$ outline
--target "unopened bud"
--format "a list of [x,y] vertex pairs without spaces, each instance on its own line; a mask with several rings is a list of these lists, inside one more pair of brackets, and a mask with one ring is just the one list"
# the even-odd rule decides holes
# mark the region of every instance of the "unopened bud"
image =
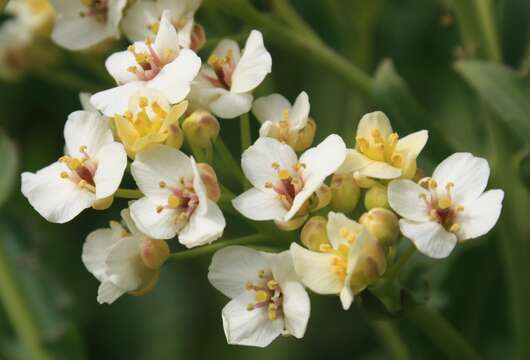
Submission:
[[181,148],[184,140],[184,135],[177,121],[174,123],[168,126],[168,135],[165,144],[174,148],[179,149]]
[[325,207],[331,202],[332,195],[330,188],[326,184],[322,184],[309,199],[309,207],[311,211],[316,211]]
[[305,150],[310,147],[313,143],[314,138],[316,130],[316,122],[311,118],[309,118],[307,123],[305,127],[298,132],[298,135],[292,144],[290,144],[294,150],[300,152]]
[[201,24],[195,22],[191,33],[191,42],[190,47],[193,51],[198,52],[204,45],[206,41],[206,34],[204,28]]
[[184,120],[182,126],[186,139],[191,143],[189,144],[203,148],[208,147],[218,136],[220,129],[220,125],[217,119],[209,112],[202,110],[197,110]]
[[360,188],[356,182],[352,174],[346,174],[334,174],[331,181],[331,190],[332,196],[331,205],[334,211],[341,212],[346,214],[352,212],[357,206],[360,196]]
[[96,200],[92,205],[92,208],[96,210],[105,210],[109,208],[112,205],[114,198],[112,195],[101,199]]
[[383,208],[374,208],[360,217],[359,222],[367,228],[370,234],[378,240],[385,246],[390,246],[394,244],[399,234],[399,225],[397,216],[390,210]]
[[325,217],[319,216],[314,216],[305,224],[301,231],[300,237],[303,244],[309,249],[315,251],[320,251],[320,244],[330,244],[328,239],[327,232],[327,221]]
[[208,198],[214,202],[218,201],[221,195],[221,191],[216,174],[213,168],[209,164],[205,163],[198,163],[197,166],[202,180],[205,186]]
[[367,189],[377,184],[377,183],[378,182],[373,179],[366,176],[362,175],[358,172],[355,172],[353,175],[354,179],[360,188]]
[[282,221],[276,220],[274,221],[276,225],[280,230],[285,231],[293,231],[298,229],[304,224],[307,219],[308,215],[306,215],[302,216],[296,217],[288,221]]
[[366,192],[364,200],[365,209],[369,210],[375,208],[385,208],[389,209],[389,206],[387,192],[387,187],[380,184],[378,184],[373,186]]
[[380,242],[371,235],[370,238],[359,256],[359,259],[355,267],[352,271],[350,283],[351,289],[355,295],[365,289],[366,287],[375,282],[383,275],[386,269],[386,260],[384,248]]
[[144,239],[140,246],[140,256],[145,267],[151,270],[157,270],[162,266],[169,256],[170,252],[169,248],[166,241],[160,240]]

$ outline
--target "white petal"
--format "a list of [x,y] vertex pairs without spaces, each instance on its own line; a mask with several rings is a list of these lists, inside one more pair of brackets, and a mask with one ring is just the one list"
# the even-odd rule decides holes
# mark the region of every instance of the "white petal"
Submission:
[[168,99],[170,103],[177,103],[185,99],[190,91],[191,83],[198,73],[201,67],[201,59],[192,51],[188,49],[183,49],[175,60],[164,66],[158,75],[147,83],[148,87],[158,90],[164,94]]
[[276,139],[268,138],[259,138],[255,143],[243,152],[242,159],[242,169],[245,175],[254,187],[262,190],[272,192],[264,185],[269,181],[275,182],[278,178],[277,170],[272,165],[275,163],[279,165],[280,169],[292,169],[298,160],[295,152],[289,145],[283,144]]
[[239,63],[241,55],[240,54],[240,49],[238,44],[236,41],[229,39],[222,39],[211,53],[214,54],[220,59],[224,59],[230,51],[233,58],[234,63]]
[[289,334],[293,335],[297,338],[301,338],[304,336],[310,314],[310,300],[308,295],[303,286],[297,282],[288,282],[282,286],[283,300],[283,307],[285,326]]
[[114,53],[107,58],[105,62],[105,66],[110,75],[111,75],[118,84],[123,84],[138,80],[137,75],[127,70],[131,67],[138,67],[135,57],[133,53],[127,50]]
[[337,173],[350,173],[357,172],[361,175],[379,179],[391,179],[400,177],[402,173],[401,169],[392,166],[384,162],[372,160],[362,154],[354,149],[347,149],[347,154],[344,162],[337,171]]
[[128,9],[123,19],[121,24],[123,32],[128,39],[132,42],[145,40],[147,36],[153,35],[152,34],[148,27],[158,21],[161,14],[158,9],[156,1],[137,1]]
[[250,111],[252,104],[253,96],[249,93],[243,93],[225,92],[220,96],[211,102],[209,106],[212,112],[220,118],[231,119],[241,115]]
[[64,128],[64,134],[66,145],[66,153],[72,157],[79,158],[84,155],[79,151],[81,146],[86,146],[88,154],[93,157],[106,145],[114,142],[112,133],[109,127],[108,120],[101,117],[96,113],[87,111],[75,111],[69,115]]
[[105,261],[109,252],[111,247],[119,240],[119,237],[114,236],[115,234],[112,229],[99,229],[90,233],[87,237],[82,249],[82,261],[88,271],[94,275],[100,282],[104,282],[107,278]]
[[289,117],[291,122],[290,126],[290,130],[295,131],[301,130],[306,126],[308,119],[310,111],[310,106],[309,99],[307,93],[303,91],[299,95],[296,99],[294,103],[291,111]]
[[127,163],[127,157],[125,149],[121,143],[114,142],[104,146],[97,154],[98,165],[94,179],[96,186],[96,198],[100,199],[113,195],[120,186]]
[[284,217],[284,221],[288,221],[296,214],[303,204],[322,184],[324,180],[338,169],[345,159],[346,153],[346,149],[344,141],[337,134],[330,135],[316,147],[307,150],[301,157],[299,162],[305,165],[302,170],[303,174],[304,184],[303,190],[295,196],[292,207]]
[[428,195],[428,191],[411,180],[393,180],[388,187],[388,201],[393,210],[397,212],[401,216],[407,219],[420,222],[429,221],[429,210],[425,200],[424,200],[419,196],[422,194]]
[[204,184],[196,162],[192,155],[190,157],[190,163],[192,168],[193,174],[193,187],[196,194],[198,198],[199,204],[194,213],[201,216],[205,216],[210,210],[207,208],[209,207],[207,190]]
[[276,193],[272,191],[264,191],[254,188],[252,188],[232,200],[232,204],[236,210],[238,210],[241,214],[250,219],[258,221],[275,220],[282,220],[287,211],[283,206]]
[[276,254],[263,253],[268,258],[274,279],[278,281],[281,287],[290,282],[299,282],[300,278],[296,273],[290,251],[289,250]]
[[232,76],[231,92],[242,93],[251,91],[257,87],[263,80],[267,74],[271,72],[272,64],[272,58],[264,46],[262,34],[256,30],[252,30],[248,38],[240,60],[236,67]]
[[353,292],[349,286],[345,286],[341,291],[339,295],[341,303],[342,306],[344,310],[348,310],[353,302],[354,298]]
[[98,289],[98,293],[97,300],[100,305],[104,303],[108,304],[112,304],[116,300],[125,293],[128,292],[120,288],[109,281],[106,281],[101,283]]
[[69,50],[77,51],[89,48],[100,43],[109,37],[107,32],[106,25],[98,21],[93,17],[88,16],[82,17],[74,15],[70,16],[59,16],[56,21],[51,36],[53,41],[59,45]]
[[[193,178],[194,174],[191,164],[190,158],[180,151],[174,148],[168,146],[155,144],[137,154],[131,166],[131,172],[139,188],[143,193],[154,201],[165,204],[170,193],[169,187],[176,187],[180,177]],[[159,187],[161,181],[165,182],[167,186],[163,188]]]
[[142,283],[143,274],[146,270],[140,257],[140,249],[141,237],[126,237],[119,240],[110,250],[105,262],[107,269],[108,280],[125,291],[132,291],[137,289]]
[[94,107],[95,107],[105,115],[111,117],[115,116],[117,114],[122,115],[128,110],[129,100],[131,96],[145,86],[143,81],[134,81],[123,85],[99,92],[93,95],[90,100]]
[[176,236],[177,233],[180,229],[174,221],[176,214],[175,210],[168,209],[158,212],[157,207],[161,204],[154,203],[149,198],[145,197],[133,202],[130,206],[131,212],[131,216],[139,230],[151,238],[156,239],[170,239]]
[[291,105],[289,101],[283,96],[279,94],[271,94],[271,95],[259,98],[255,100],[252,106],[252,112],[261,123],[265,123],[267,121],[275,122],[279,122],[283,117],[283,113],[286,111],[291,112]]
[[332,246],[336,249],[342,244],[348,245],[348,241],[343,237],[341,235],[341,230],[345,228],[350,231],[354,234],[359,234],[363,227],[358,223],[350,219],[341,213],[329,212],[328,216],[327,231],[328,238]]
[[175,53],[178,53],[179,49],[179,37],[175,28],[171,22],[171,12],[168,10],[164,10],[162,14],[157,35],[153,44],[154,48],[159,55],[163,55],[165,51],[171,50]]
[[81,105],[82,109],[86,111],[95,112],[97,113],[98,111],[90,102],[90,98],[92,94],[86,92],[82,92],[80,93],[79,94],[79,98]]
[[216,100],[221,96],[230,92],[224,88],[214,86],[210,80],[207,79],[211,78],[215,79],[217,76],[212,68],[207,65],[203,65],[198,75],[192,83],[191,90],[188,99],[192,102],[198,106],[203,108],[210,109],[210,103]]
[[122,13],[124,8],[127,3],[127,0],[108,0],[108,8],[107,19],[108,19],[106,27],[107,37],[119,38],[120,34],[119,27],[122,17]]
[[247,305],[255,302],[254,292],[247,291],[232,300],[223,308],[222,313],[223,324],[228,344],[264,347],[268,346],[277,336],[281,334],[284,326],[283,319],[279,318],[273,321],[269,320],[266,308],[260,308],[250,311],[247,310]]
[[293,258],[293,262],[297,273],[301,278],[303,284],[313,291],[320,294],[339,294],[343,287],[344,283],[332,270],[333,255],[326,253],[321,253],[310,251],[293,242],[290,247],[290,251]]
[[40,170],[36,173],[32,173],[26,172],[22,174],[22,182],[21,191],[35,209],[47,220],[54,223],[64,223],[70,221],[85,209],[91,207],[94,198],[94,194],[81,188],[68,179],[61,178],[60,173],[69,169],[62,163],[56,162]]
[[230,246],[216,252],[212,258],[208,273],[208,278],[211,284],[218,290],[230,298],[234,298],[246,291],[245,284],[250,281],[255,284],[261,283],[258,273],[269,269],[269,264],[264,256],[259,252],[250,248],[239,246]]
[[374,112],[365,114],[361,119],[358,124],[356,136],[359,137],[364,137],[371,140],[371,130],[376,129],[380,131],[382,137],[386,139],[393,131],[390,122],[388,118],[383,112],[379,111]]
[[453,200],[458,204],[466,205],[470,201],[476,200],[485,189],[489,178],[490,170],[487,160],[474,156],[470,153],[455,153],[444,160],[435,169],[432,177],[438,182],[439,187],[445,187],[448,182],[453,182],[455,185],[451,192]]
[[401,231],[405,237],[409,238],[416,246],[419,251],[432,258],[444,258],[449,255],[456,245],[457,239],[453,233],[446,231],[438,222],[417,222],[401,219],[399,223]]
[[422,150],[426,144],[428,139],[428,130],[422,130],[417,132],[410,134],[398,140],[395,150],[400,153],[413,158],[416,159],[419,154]]
[[502,207],[502,203],[504,196],[504,191],[496,189],[487,191],[481,195],[478,199],[466,205],[463,212],[459,214],[456,220],[461,226],[461,230],[457,234],[460,240],[465,240],[475,238],[483,235],[489,232],[496,223],[500,215]]
[[179,234],[179,242],[189,248],[198,246],[208,244],[216,240],[222,236],[226,223],[223,215],[218,205],[210,200],[207,200],[206,214],[197,214],[197,208],[190,218],[188,224],[183,228]]

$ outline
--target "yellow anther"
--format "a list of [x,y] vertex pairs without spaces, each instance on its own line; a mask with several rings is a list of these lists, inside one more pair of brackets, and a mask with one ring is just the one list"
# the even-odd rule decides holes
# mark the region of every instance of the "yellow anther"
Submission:
[[271,181],[267,181],[265,184],[266,189],[267,188],[271,188],[273,187],[273,183]]
[[138,103],[141,108],[144,108],[148,106],[149,102],[148,103],[148,98],[144,96],[141,96],[139,99]]
[[438,200],[438,204],[439,208],[444,209],[448,209],[450,206],[451,208],[452,203],[451,199],[450,199],[446,197],[443,197]]
[[280,167],[279,163],[275,162],[273,162],[271,166],[273,167],[271,168],[278,169]]
[[69,174],[65,171],[64,171],[60,173],[60,177],[64,179],[68,178],[69,176]]
[[433,179],[429,179],[428,182],[428,184],[429,188],[434,189],[436,189],[438,185],[437,186],[437,182]]
[[252,290],[254,287],[253,283],[251,281],[247,281],[245,284],[245,289],[248,290]]
[[215,54],[213,54],[208,58],[207,63],[208,65],[213,66],[220,60],[218,56]]
[[420,199],[427,200],[427,194],[423,193],[422,193],[418,195]]
[[278,283],[276,280],[269,280],[267,283],[267,287],[271,290],[273,290],[277,288],[279,284]]
[[95,192],[95,187],[91,185],[85,180],[80,180],[78,184],[79,187],[86,189],[92,192]]
[[130,120],[134,119],[133,118],[133,115],[131,111],[126,111],[123,116],[127,119]]
[[265,271],[263,270],[259,270],[258,273],[258,277],[260,278],[264,278],[265,274]]
[[301,168],[306,167],[304,165],[300,163],[296,163],[293,167],[294,171],[299,171]]
[[168,198],[168,206],[172,208],[177,208],[182,204],[182,200],[178,197],[174,195],[170,195]]
[[268,313],[268,319],[272,321],[277,319],[277,311],[275,310],[269,310]]
[[157,34],[159,30],[160,26],[160,22],[154,22],[148,26],[148,28],[153,34]]
[[157,213],[161,213],[164,209],[164,207],[162,206],[157,206],[156,211]]
[[87,150],[87,146],[85,145],[81,145],[79,148],[79,150],[81,153],[85,153]]
[[289,111],[290,110],[286,109],[282,112],[282,121],[285,121],[288,125],[289,119]]
[[135,74],[139,71],[138,70],[137,66],[129,66],[127,69],[128,72]]
[[258,290],[260,291],[256,291],[255,298],[258,303],[264,302],[268,300],[268,294],[267,292],[263,290]]
[[459,224],[455,223],[452,225],[451,226],[449,230],[450,232],[455,233],[459,231],[460,231],[461,227]]
[[129,45],[127,49],[128,51],[133,53],[135,52],[135,48],[134,45]]
[[454,187],[454,183],[452,182],[448,182],[445,187],[447,191],[448,190],[449,191],[450,189]]
[[146,62],[148,58],[148,55],[144,53],[135,53],[135,59],[138,64],[141,64]]
[[429,215],[431,220],[437,220],[438,218],[437,211],[435,209],[431,209],[433,210],[430,210]]
[[81,4],[87,7],[91,7],[94,4],[95,0],[80,0]]
[[149,36],[147,36],[144,41],[146,45],[151,45],[153,43],[153,39]]
[[167,185],[165,181],[160,181],[159,183],[159,187],[161,188],[165,188]]
[[332,248],[330,244],[320,244],[319,249],[322,252],[328,252],[332,251]]
[[391,158],[392,164],[398,167],[401,167],[403,164],[403,157],[401,154],[395,153],[391,156]]
[[288,180],[290,177],[289,171],[285,169],[283,169],[278,172],[278,177],[279,175],[280,180]]
[[397,133],[393,133],[389,135],[387,141],[388,145],[392,146],[392,147],[396,145],[399,139],[399,137]]
[[79,168],[82,164],[80,160],[73,158],[71,158],[67,160],[67,164],[70,169],[75,170]]
[[356,142],[360,150],[360,151],[364,153],[368,151],[370,147],[367,139],[363,137],[357,137],[356,140]]
[[249,311],[251,311],[255,309],[255,305],[253,304],[249,304],[246,306],[246,310]]
[[233,49],[230,48],[229,50],[228,48],[225,58],[226,61],[231,61],[233,58]]
[[456,211],[459,212],[463,212],[464,210],[464,206],[462,205],[460,205],[456,207]]
[[153,112],[162,118],[164,118],[168,115],[156,101],[151,104],[151,109],[152,107]]
[[376,140],[380,138],[381,136],[381,135],[380,131],[376,128],[372,128],[370,132],[372,137],[373,137],[375,141]]

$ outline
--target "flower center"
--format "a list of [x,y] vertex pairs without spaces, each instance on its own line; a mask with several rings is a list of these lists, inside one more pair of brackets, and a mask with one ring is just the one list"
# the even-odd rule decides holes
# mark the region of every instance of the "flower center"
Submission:
[[108,11],[108,0],[80,0],[81,4],[85,6],[87,10],[79,13],[81,14],[78,14],[82,17],[88,16],[93,17],[98,21],[103,23],[107,23]]
[[305,168],[305,164],[297,163],[290,169],[280,168],[280,165],[276,161],[271,165],[277,172],[277,178],[266,182],[265,187],[273,189],[278,195],[284,207],[288,210],[291,208],[295,197],[304,187],[304,183],[300,169]]
[[193,186],[193,179],[191,178],[180,177],[177,182],[177,185],[173,187],[169,186],[166,182],[162,181],[159,182],[159,188],[171,190],[168,196],[166,204],[158,206],[156,210],[159,213],[165,210],[170,210],[175,211],[174,219],[173,220],[175,224],[179,225],[179,228],[183,228],[187,223],[189,219],[199,204],[199,199]]
[[79,150],[82,153],[82,157],[78,158],[74,158],[66,155],[60,158],[59,162],[66,164],[68,166],[69,170],[60,173],[60,177],[71,181],[83,188],[95,193],[95,183],[94,178],[97,168],[97,162],[91,159],[88,154],[86,145],[82,145]]
[[255,291],[255,303],[251,303],[247,305],[247,310],[250,311],[261,308],[266,308],[269,320],[275,320],[282,315],[282,310],[283,298],[281,289],[278,282],[273,277],[271,273],[260,269],[258,276],[260,280],[257,285],[249,281],[245,286],[248,291]]
[[137,65],[126,68],[128,71],[136,75],[139,80],[146,81],[151,80],[157,76],[165,65],[169,63],[175,59],[177,55],[173,49],[169,48],[165,48],[162,54],[158,54],[152,45],[152,42],[148,37],[145,42],[148,51],[137,52],[135,46],[131,44],[128,48],[128,51],[134,55]]
[[403,156],[394,150],[399,139],[398,133],[391,133],[385,140],[377,128],[372,128],[368,138],[360,136],[356,138],[356,143],[359,151],[370,159],[378,161],[383,161],[400,168],[403,164]]
[[339,232],[340,236],[347,242],[339,245],[337,249],[333,248],[329,243],[321,244],[319,250],[324,253],[328,253],[334,255],[331,262],[331,269],[334,274],[341,280],[345,280],[347,273],[348,257],[351,245],[355,242],[356,234],[346,227],[342,227]]
[[460,225],[456,221],[457,215],[464,211],[464,207],[454,203],[451,192],[454,187],[454,183],[448,182],[443,189],[439,189],[437,182],[431,178],[421,180],[420,185],[427,189],[430,192],[420,194],[419,197],[425,201],[428,209],[430,219],[439,223],[447,230],[454,233],[458,232],[460,229]]
[[[152,100],[150,104],[148,97],[143,96],[139,98],[138,103],[140,110],[134,114],[130,111],[124,113],[123,117],[128,120],[137,132],[139,136],[145,136],[145,135],[158,133],[162,126],[162,125],[168,114],[156,100]],[[149,114],[149,109],[151,112],[151,117]]]
[[232,75],[236,67],[236,63],[235,63],[232,49],[229,49],[225,57],[220,59],[216,54],[212,54],[209,58],[207,62],[212,68],[216,74],[216,78],[205,76],[208,81],[213,85],[217,87],[221,87],[229,90],[231,86],[232,79]]

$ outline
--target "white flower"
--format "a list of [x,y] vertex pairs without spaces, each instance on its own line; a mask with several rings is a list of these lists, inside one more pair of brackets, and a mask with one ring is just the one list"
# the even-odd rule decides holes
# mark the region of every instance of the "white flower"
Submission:
[[199,74],[193,83],[190,100],[205,108],[221,118],[233,118],[247,112],[251,109],[253,97],[251,92],[262,82],[267,74],[271,72],[272,58],[264,46],[262,34],[258,30],[253,30],[248,37],[242,55],[236,41],[224,39],[219,43],[208,60],[208,65],[203,65]]
[[240,246],[231,246],[219,251],[214,255],[209,269],[208,278],[214,287],[232,300],[223,308],[222,315],[224,331],[229,344],[265,347],[271,343],[279,334],[292,335],[298,338],[302,338],[305,332],[310,313],[310,303],[308,295],[298,279],[294,270],[291,256],[288,251],[277,254],[264,253]]
[[301,92],[292,106],[286,98],[279,94],[274,94],[255,100],[253,105],[252,110],[257,119],[262,123],[260,130],[260,137],[271,137],[279,140],[292,146],[295,150],[299,151],[309,147],[313,139],[316,126],[313,120],[309,118],[310,106],[307,93]]
[[188,94],[190,90],[190,84],[197,74],[201,65],[201,60],[194,52],[188,49],[180,49],[178,42],[178,36],[169,19],[169,12],[165,11],[162,17],[159,30],[154,42],[137,42],[130,46],[127,50],[113,54],[106,61],[107,69],[120,86],[97,93],[91,97],[91,101],[94,106],[108,116],[113,116],[117,114],[124,114],[127,110],[131,95],[146,87],[160,92],[172,104],[182,101]]
[[84,244],[82,254],[82,261],[85,266],[101,283],[98,289],[97,301],[101,304],[106,303],[111,304],[122,295],[128,292],[139,295],[151,290],[159,279],[159,269],[169,254],[169,248],[165,241],[151,240],[140,232],[135,226],[130,217],[129,210],[125,209],[121,213],[126,228],[116,222],[111,222],[109,229],[98,229],[88,235]]
[[192,33],[194,25],[194,15],[201,4],[202,0],[155,0],[153,1],[138,1],[131,6],[124,17],[122,24],[123,31],[130,41],[139,41],[156,34],[159,31],[161,18],[164,10],[169,10],[170,16],[170,21],[177,31],[180,46],[184,48],[190,48],[192,41]]
[[52,34],[52,38],[54,42],[63,47],[70,50],[83,50],[94,46],[110,38],[119,38],[119,24],[122,17],[122,12],[128,0],[50,0],[50,1],[58,14]]
[[85,111],[77,111],[69,115],[64,129],[65,145],[65,155],[56,162],[35,173],[22,173],[22,192],[37,211],[50,222],[63,223],[71,220],[86,208],[102,206],[101,202],[105,202],[113,195],[120,185],[127,163],[126,153],[122,144],[115,142],[107,120],[94,113]]
[[345,310],[349,309],[354,299],[354,295],[365,289],[368,284],[382,275],[387,267],[383,248],[376,239],[371,236],[365,227],[339,213],[330,212],[328,216],[327,233],[329,243],[325,243],[313,251],[304,248],[296,243],[292,243],[290,249],[296,272],[301,277],[303,284],[313,291],[319,294],[339,294],[342,305]]
[[44,26],[52,22],[54,17],[54,12],[48,1],[49,0],[10,0],[5,8],[5,12],[14,16],[16,20],[29,28],[33,30],[38,30]]
[[448,256],[459,241],[475,238],[485,234],[494,226],[497,221],[501,211],[504,192],[498,189],[485,192],[490,172],[489,164],[485,159],[476,157],[469,153],[455,153],[446,159],[435,168],[432,178],[423,179],[417,184],[409,180],[396,180],[391,182],[388,189],[388,198],[391,206],[402,218],[399,223],[401,231],[404,236],[412,240],[420,252],[432,258],[443,258]]
[[384,113],[378,111],[364,115],[358,125],[356,139],[356,149],[349,149],[346,159],[344,163],[339,170],[340,173],[351,172],[357,175],[381,179],[392,179],[401,177],[406,178],[412,178],[416,172],[416,159],[428,140],[428,132],[424,130],[419,131],[400,139],[397,133],[393,132],[390,122]]
[[33,59],[29,50],[30,48],[33,37],[31,29],[22,23],[15,20],[9,20],[0,25],[0,78],[10,80],[14,79],[26,69],[30,67]]
[[323,183],[327,176],[333,173],[344,161],[346,150],[343,140],[337,135],[332,134],[317,146],[306,151],[299,159],[291,147],[272,138],[260,138],[242,154],[242,169],[246,176],[254,187],[235,198],[232,203],[235,208],[246,217],[255,220],[267,220],[288,221],[297,215],[307,201]]
[[225,220],[222,213],[217,204],[208,198],[206,189],[194,159],[190,158],[180,151],[165,145],[152,145],[137,155],[131,167],[132,174],[139,188],[146,196],[131,204],[131,215],[140,230],[152,238],[157,239],[169,239],[179,235],[179,242],[188,247],[192,247],[207,244],[221,237],[225,226]]

